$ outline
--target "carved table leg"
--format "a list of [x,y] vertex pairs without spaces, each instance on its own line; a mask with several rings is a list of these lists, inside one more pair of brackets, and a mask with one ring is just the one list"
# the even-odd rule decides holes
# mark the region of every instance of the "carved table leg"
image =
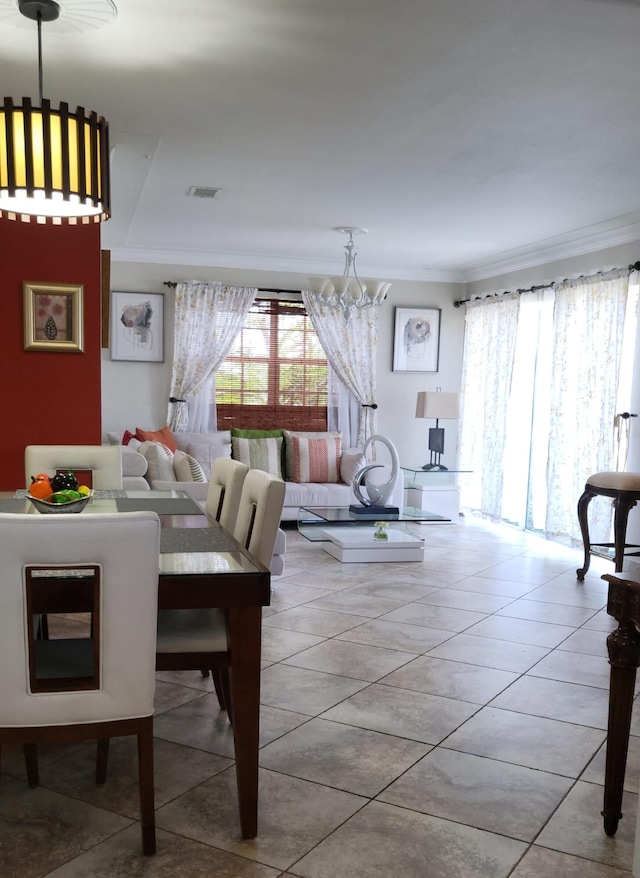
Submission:
[[607,643],[611,668],[604,796],[604,806],[602,811],[605,833],[610,836],[614,835],[622,815],[621,809],[636,675],[636,670],[640,663],[640,636],[632,622],[628,621],[621,621],[619,627],[608,636]]
[[588,505],[595,495],[587,485],[579,500],[577,509],[579,522],[584,546],[584,558],[583,567],[577,570],[577,577],[579,581],[584,581],[585,575],[589,568],[591,559],[590,552],[590,540],[588,518]]

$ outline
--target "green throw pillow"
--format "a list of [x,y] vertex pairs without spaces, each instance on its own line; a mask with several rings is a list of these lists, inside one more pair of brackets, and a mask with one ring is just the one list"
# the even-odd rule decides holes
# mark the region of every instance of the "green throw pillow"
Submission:
[[231,437],[254,439],[252,438],[274,438],[283,436],[283,429],[266,430],[250,429],[246,429],[231,427]]
[[284,443],[283,437],[249,438],[232,437],[232,446],[233,458],[246,464],[252,469],[259,469],[278,477],[282,479],[282,447]]
[[[284,429],[265,430],[255,429],[246,429],[231,427],[231,437],[250,439],[275,438],[284,437]],[[281,455],[281,476],[285,471],[285,444],[283,441]],[[232,458],[237,459],[234,450],[232,444]]]

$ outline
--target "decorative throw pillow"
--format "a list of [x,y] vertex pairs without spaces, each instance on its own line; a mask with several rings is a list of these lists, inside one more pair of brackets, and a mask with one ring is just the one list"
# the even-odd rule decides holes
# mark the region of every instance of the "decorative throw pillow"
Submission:
[[232,437],[233,458],[246,464],[252,469],[259,469],[278,477],[282,479],[282,451],[283,437],[278,437],[249,439],[249,438]]
[[125,446],[129,445],[130,441],[135,438],[134,434],[127,430],[125,430],[123,434],[121,444]]
[[349,485],[353,483],[355,477],[360,470],[367,465],[366,458],[361,449],[343,449],[340,461],[340,477],[342,482]]
[[292,438],[293,454],[293,481],[299,483],[334,483],[340,481],[339,471],[341,452],[341,436],[331,436],[324,438],[308,438],[293,434]]
[[294,436],[313,439],[330,439],[337,438],[342,439],[342,434],[339,432],[330,432],[290,431],[285,429],[283,431],[285,443],[285,463],[284,470],[286,480],[295,481],[295,472],[293,440]]
[[[174,434],[174,439],[179,449],[194,456],[202,463],[199,456],[193,452],[189,450],[189,445],[206,445],[210,447],[210,458],[212,460],[221,457],[231,458],[232,453],[231,442],[231,435],[230,430],[202,432],[178,432]],[[209,458],[205,457],[205,462]]]
[[266,430],[237,428],[232,427],[230,432],[232,437],[241,438],[276,438],[282,436],[285,430],[281,429]]
[[186,447],[186,453],[192,457],[195,458],[204,473],[206,482],[210,480],[212,466],[216,456],[211,445],[204,443],[189,443]]
[[198,461],[191,455],[177,449],[173,457],[173,468],[175,477],[178,481],[195,482],[207,482],[204,472]]
[[154,442],[143,442],[138,450],[147,458],[148,464],[148,477],[150,481],[175,481],[175,476],[173,466],[173,455],[170,455],[161,444]]
[[[284,436],[284,429],[265,430],[255,429],[248,429],[231,427],[231,437],[250,439],[269,438],[276,438]],[[281,451],[281,468],[283,474],[286,468],[285,451],[285,444],[283,440]]]
[[171,452],[175,452],[178,447],[169,425],[157,431],[147,431],[137,427],[135,437],[141,441],[149,441],[162,443],[168,447]]

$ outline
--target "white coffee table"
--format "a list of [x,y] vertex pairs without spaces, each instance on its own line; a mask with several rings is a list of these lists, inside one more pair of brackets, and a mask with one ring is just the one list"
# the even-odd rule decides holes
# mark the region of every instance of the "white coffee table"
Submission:
[[343,563],[356,562],[407,562],[424,560],[424,540],[402,530],[392,529],[387,530],[387,540],[373,540],[373,528],[340,528],[323,528],[322,533],[326,542],[321,543],[324,550]]

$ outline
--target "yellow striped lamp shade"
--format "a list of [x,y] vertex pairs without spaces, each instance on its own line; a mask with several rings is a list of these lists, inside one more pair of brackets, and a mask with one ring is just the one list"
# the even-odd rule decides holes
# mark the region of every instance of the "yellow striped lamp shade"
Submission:
[[30,98],[22,98],[22,105],[14,105],[12,98],[5,98],[0,111],[0,215],[9,219],[58,224],[73,224],[105,221],[111,216],[110,196],[108,122],[102,117],[79,106],[73,114],[66,103],[61,103],[58,109],[52,109],[48,100],[42,100],[41,106],[32,107]]

